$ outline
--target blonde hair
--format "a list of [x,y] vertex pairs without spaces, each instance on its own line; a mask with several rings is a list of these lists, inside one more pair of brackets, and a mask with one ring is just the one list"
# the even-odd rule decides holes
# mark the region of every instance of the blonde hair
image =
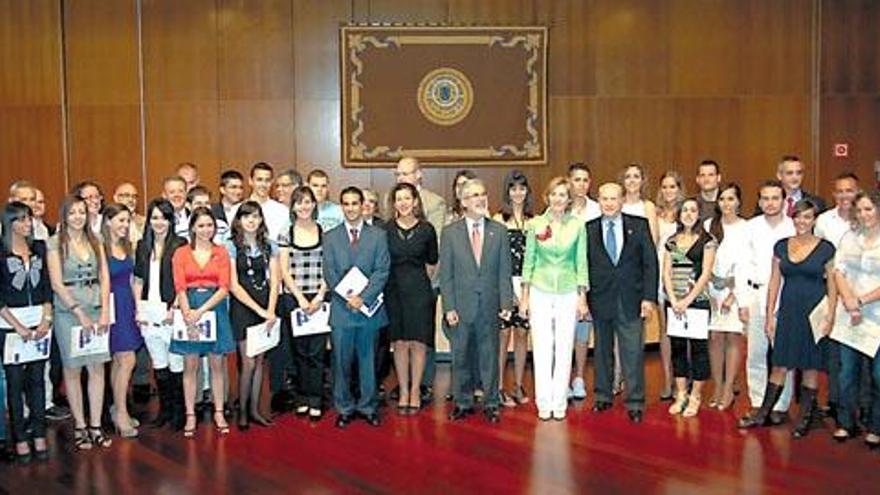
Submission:
[[569,200],[569,205],[566,209],[566,211],[570,210],[572,197],[571,186],[570,180],[564,176],[557,176],[550,180],[544,190],[544,200],[546,205],[549,206],[549,198],[551,193],[559,186],[564,186]]

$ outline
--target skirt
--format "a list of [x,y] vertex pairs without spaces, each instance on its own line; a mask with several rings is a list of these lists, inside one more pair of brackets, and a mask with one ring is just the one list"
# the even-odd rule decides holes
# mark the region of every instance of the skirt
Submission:
[[[227,354],[235,351],[235,346],[228,310],[228,297],[212,308],[216,315],[217,331],[217,337],[215,342],[194,342],[175,340],[171,340],[170,352],[176,354],[196,354],[200,355],[211,354]],[[217,288],[192,288],[187,290],[187,298],[191,308],[198,308],[208,300],[216,292]]]

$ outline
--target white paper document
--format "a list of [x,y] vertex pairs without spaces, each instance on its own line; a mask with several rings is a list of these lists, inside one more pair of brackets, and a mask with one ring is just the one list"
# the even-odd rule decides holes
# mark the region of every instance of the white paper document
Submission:
[[247,357],[252,358],[269,350],[277,346],[280,341],[280,319],[276,319],[274,324],[268,330],[265,322],[251,326],[246,329],[246,353]]
[[863,320],[857,325],[852,325],[849,316],[844,314],[835,319],[835,325],[830,336],[834,340],[846,345],[862,353],[871,358],[875,357],[880,346],[880,326]]
[[[18,321],[24,326],[28,328],[33,328],[39,325],[43,316],[43,309],[41,305],[34,305],[36,306],[16,307],[17,308],[7,307],[7,308]],[[0,329],[13,329],[13,325],[0,315]]]
[[48,359],[50,354],[52,333],[51,330],[41,339],[36,341],[32,340],[25,341],[18,333],[12,332],[6,335],[4,351],[4,364],[9,365],[15,365],[42,360]]
[[[369,280],[361,271],[358,267],[353,266],[346,274],[335,288],[334,291],[345,299],[361,294],[368,284]],[[361,313],[368,317],[372,317],[381,306],[384,300],[383,294],[380,293],[374,302],[370,305],[364,304],[360,309]]]
[[198,334],[195,338],[191,338],[185,321],[180,310],[173,310],[172,339],[177,341],[200,342],[216,342],[217,338],[217,332],[216,313],[213,311],[208,311],[196,322],[195,327],[199,330]]
[[109,341],[110,333],[109,328],[100,335],[92,329],[84,330],[82,326],[78,325],[71,327],[71,357],[77,358],[97,354],[109,354]]
[[667,308],[667,335],[671,337],[678,337],[703,340],[708,339],[709,317],[709,310],[703,309],[687,309],[684,315],[680,317],[673,312],[671,308]]
[[321,309],[310,315],[300,308],[295,309],[291,314],[291,321],[292,333],[294,337],[329,333],[331,329],[329,325],[329,303],[323,303]]

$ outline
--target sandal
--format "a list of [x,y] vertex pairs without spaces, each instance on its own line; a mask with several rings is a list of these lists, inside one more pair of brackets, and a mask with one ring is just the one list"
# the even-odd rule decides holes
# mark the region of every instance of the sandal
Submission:
[[669,414],[674,415],[680,414],[684,411],[687,406],[688,402],[688,396],[686,392],[684,391],[676,393],[675,399],[673,403],[668,409]]
[[[183,436],[190,439],[194,438],[194,434],[195,434],[197,426],[197,421],[194,421],[194,425],[192,428],[188,428],[184,427]],[[187,413],[185,418],[196,418],[196,415],[193,413]]]
[[[216,409],[214,412],[214,420],[216,429],[219,434],[223,435],[227,435],[230,430],[229,426],[225,419],[223,409]],[[222,419],[222,423],[217,421],[218,413]]]
[[499,393],[500,402],[502,406],[510,408],[515,407],[517,404],[515,400],[502,389]]
[[687,406],[682,413],[682,417],[692,417],[697,415],[699,411],[701,404],[701,397],[691,394],[687,402]]
[[93,445],[104,448],[109,448],[112,444],[112,439],[106,436],[100,426],[90,426],[88,429],[89,436]]
[[91,439],[86,428],[74,428],[74,446],[77,451],[91,450],[93,446]]
[[530,400],[525,391],[522,385],[518,385],[514,391],[513,396],[514,400],[520,405],[527,404]]

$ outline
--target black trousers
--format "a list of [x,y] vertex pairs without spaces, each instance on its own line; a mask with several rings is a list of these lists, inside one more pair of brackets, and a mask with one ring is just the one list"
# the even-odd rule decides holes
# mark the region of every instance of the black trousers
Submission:
[[313,408],[321,408],[325,367],[325,355],[327,339],[327,334],[302,336],[293,338],[294,361],[296,368],[296,382],[301,404]]
[[645,402],[644,355],[644,324],[639,314],[626,314],[618,300],[618,307],[613,317],[604,319],[594,318],[595,358],[595,392],[597,401],[613,402],[612,384],[614,373],[614,341],[616,336],[618,341],[621,364],[626,385],[626,394],[625,405],[628,410],[643,410]]
[[708,345],[708,340],[693,339],[678,337],[670,337],[673,371],[673,376],[677,378],[691,378],[697,381],[703,381],[709,379],[711,372]]
[[[7,394],[12,439],[16,442],[24,442],[32,438],[45,438],[46,434],[45,401],[45,385],[44,376],[46,360],[41,360],[28,363],[13,365],[3,365],[6,376]],[[0,349],[4,349],[7,332],[0,331]],[[29,417],[25,421],[24,414],[24,404],[26,400],[29,411]],[[31,437],[26,433],[31,430]],[[4,417],[0,421],[5,421]]]

